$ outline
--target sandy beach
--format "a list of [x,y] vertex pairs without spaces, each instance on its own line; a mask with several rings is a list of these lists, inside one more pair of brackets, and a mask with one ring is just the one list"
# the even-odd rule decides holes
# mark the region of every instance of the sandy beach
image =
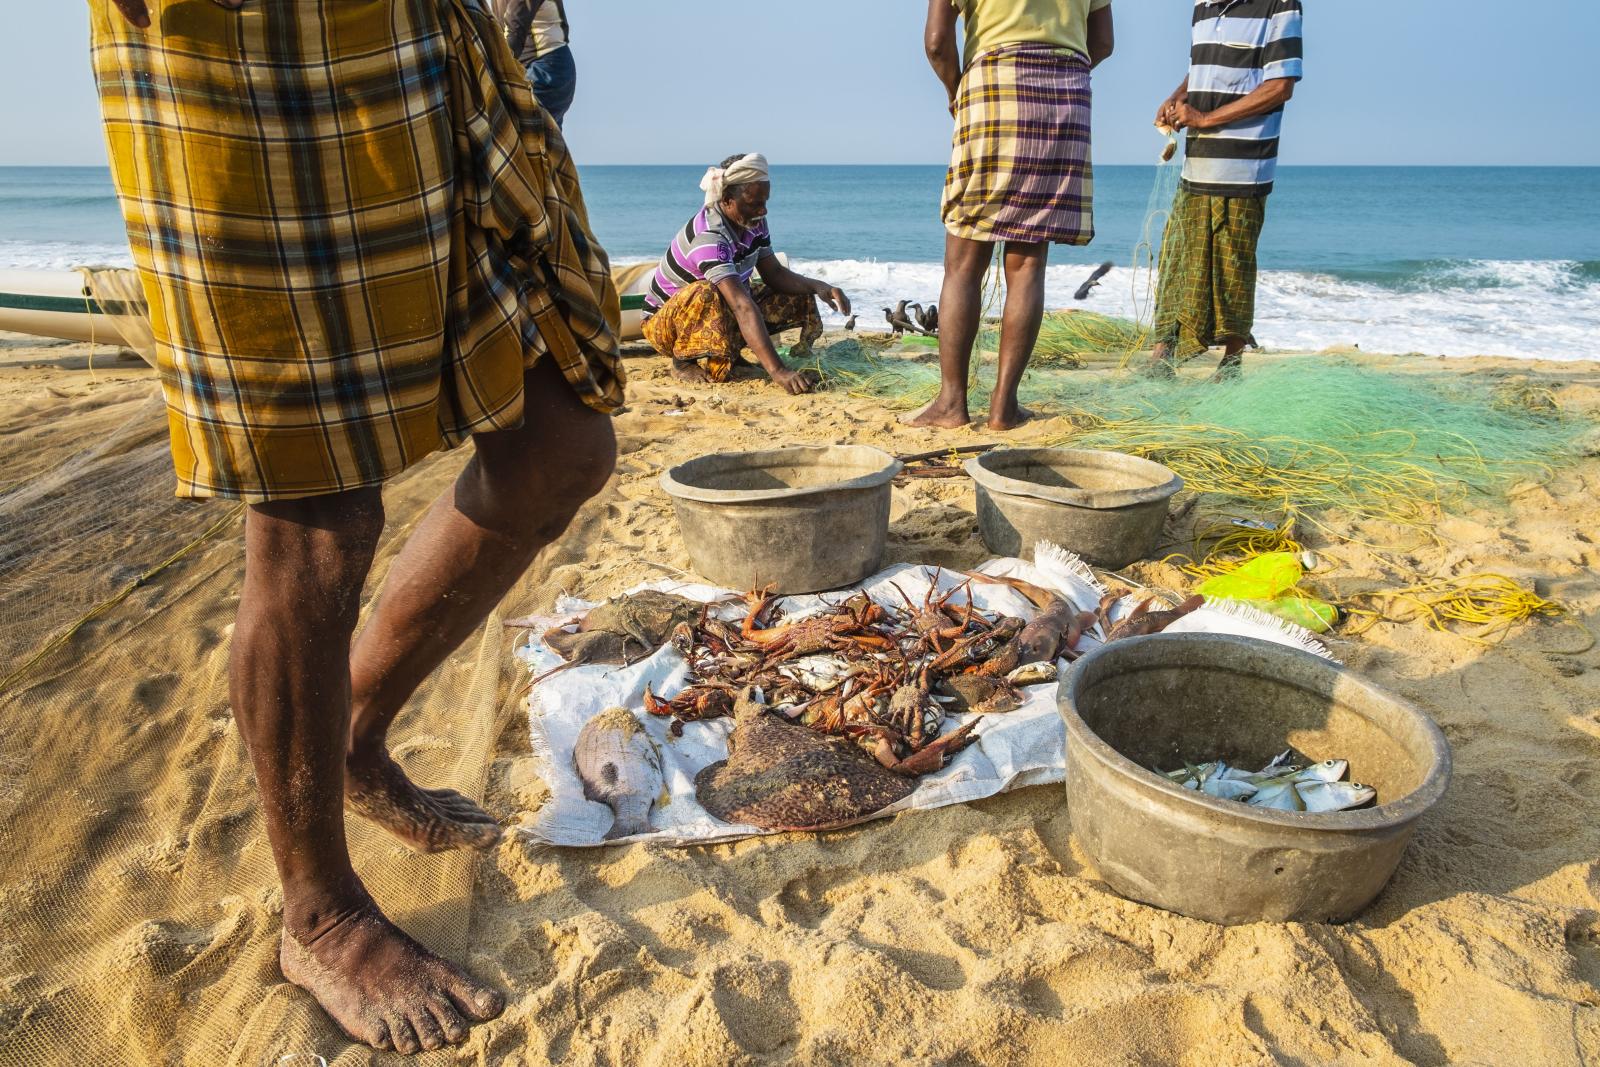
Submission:
[[[348,830],[357,864],[386,910],[414,935],[508,992],[509,1008],[462,1047],[407,1061],[428,1064],[1302,1064],[1592,1064],[1600,1058],[1600,658],[1572,624],[1521,624],[1495,646],[1409,624],[1380,623],[1358,638],[1329,637],[1338,658],[1430,712],[1453,744],[1457,776],[1443,804],[1422,825],[1393,882],[1363,918],[1348,924],[1217,927],[1119,899],[1075,851],[1062,789],[1047,786],[844,831],[688,849],[535,850],[513,832],[487,856],[417,856],[355,819]],[[275,967],[280,905],[248,765],[228,709],[226,660],[243,559],[240,522],[225,505],[175,505],[154,372],[102,350],[0,334],[0,502],[0,525],[20,540],[0,548],[1,673],[139,574],[188,552],[83,628],[0,702],[0,1064],[268,1065],[289,1052],[316,1052],[339,1065],[404,1062],[351,1044]],[[614,481],[414,700],[396,728],[397,756],[423,782],[465,789],[513,828],[542,804],[506,619],[549,608],[560,593],[599,599],[690,566],[658,473],[693,455],[780,443],[852,442],[904,453],[993,439],[981,430],[909,431],[878,403],[834,393],[789,399],[760,381],[693,387],[668,378],[660,358],[636,358]],[[1312,541],[1334,590],[1370,589],[1398,558],[1418,574],[1502,573],[1531,584],[1600,632],[1600,457],[1593,451],[1549,480],[1440,518],[1436,542],[1375,523],[1346,524],[1349,542]],[[972,566],[987,557],[976,536],[971,483],[957,478],[895,487],[888,561]],[[1453,358],[1424,365],[1464,375],[1515,372],[1548,386],[1569,416],[1600,416],[1600,364]],[[373,595],[398,544],[466,458],[459,452],[431,457],[388,488],[388,528],[366,595]],[[1172,567],[1149,562],[1130,573],[1153,584],[1178,585]],[[1014,444],[1049,439],[1050,418],[1013,433]],[[1173,548],[1187,547],[1192,516],[1168,528]],[[1402,370],[1423,361],[1367,356]]]

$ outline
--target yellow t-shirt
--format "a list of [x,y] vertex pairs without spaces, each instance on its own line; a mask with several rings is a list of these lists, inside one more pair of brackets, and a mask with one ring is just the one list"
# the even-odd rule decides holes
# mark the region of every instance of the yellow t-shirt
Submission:
[[1021,43],[1042,43],[1071,49],[1087,55],[1087,25],[1089,12],[1110,6],[1112,0],[953,0],[965,24],[964,66],[977,56],[1002,45]]

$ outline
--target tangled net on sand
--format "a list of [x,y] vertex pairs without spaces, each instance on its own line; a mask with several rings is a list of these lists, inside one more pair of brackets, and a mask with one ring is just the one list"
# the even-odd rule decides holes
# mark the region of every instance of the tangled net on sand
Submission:
[[[1350,517],[1383,520],[1424,531],[1440,510],[1458,504],[1470,494],[1504,490],[1517,483],[1548,478],[1558,463],[1573,455],[1586,426],[1562,417],[1548,389],[1466,375],[1400,368],[1388,369],[1341,356],[1304,356],[1254,362],[1239,381],[1207,386],[1184,378],[1167,383],[1116,370],[1082,372],[1045,366],[1030,370],[1023,389],[1029,405],[1062,417],[1063,432],[1046,443],[1121,451],[1161,462],[1183,476],[1188,490],[1274,515],[1289,514],[1318,527],[1317,513],[1337,508]],[[820,352],[816,367],[829,384],[853,395],[879,399],[908,410],[930,401],[937,389],[938,367],[930,356],[904,358],[872,352],[847,340]],[[976,408],[986,404],[987,388],[980,385],[971,399]]]
[[[1044,317],[1032,360],[1040,366],[1078,367],[1083,365],[1086,357],[1114,355],[1125,357],[1150,348],[1153,342],[1152,328],[1128,318],[1079,311],[1049,313]],[[989,351],[998,347],[998,330],[986,329],[980,335],[979,346]]]

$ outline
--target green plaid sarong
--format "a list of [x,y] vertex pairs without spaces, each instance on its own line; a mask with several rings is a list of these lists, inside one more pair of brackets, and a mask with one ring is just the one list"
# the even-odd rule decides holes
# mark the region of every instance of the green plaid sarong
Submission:
[[1210,196],[1179,188],[1165,229],[1160,257],[1160,278],[1154,336],[1157,342],[1173,345],[1173,355],[1181,360],[1198,354],[1230,337],[1250,338],[1253,327],[1257,270],[1257,245],[1265,217],[1265,198]]

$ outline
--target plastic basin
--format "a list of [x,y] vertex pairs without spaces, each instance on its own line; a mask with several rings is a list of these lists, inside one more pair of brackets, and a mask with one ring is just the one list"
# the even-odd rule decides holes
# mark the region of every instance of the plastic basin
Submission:
[[903,465],[885,452],[866,446],[806,446],[755,452],[713,454],[692,460],[664,472],[660,482],[674,502],[675,512],[696,570],[713,583],[739,590],[773,587],[783,594],[814,592],[850,585],[878,570],[886,547],[892,480]]
[[1150,555],[1157,546],[1171,497],[1183,487],[1183,481],[1168,468],[1148,460],[1115,452],[1044,448],[995,450],[968,461],[965,468],[977,484],[978,529],[986,546],[997,555],[1019,557],[1040,540],[1048,540],[1067,548],[1094,565],[1115,570]]
[[[1081,660],[1061,686],[1059,706],[1067,734],[1066,789],[1074,836],[1103,879],[1123,896],[1189,916],[1228,925],[1261,921],[1342,922],[1360,913],[1390,880],[1420,817],[1442,798],[1448,783],[1451,756],[1445,739],[1430,719],[1408,702],[1317,656],[1266,642],[1213,634],[1170,634],[1127,639],[1107,645]],[[1260,809],[1183,789],[1152,772],[1220,758],[1247,767],[1263,766],[1290,744],[1312,760],[1348,759],[1351,779],[1376,787],[1378,806],[1345,812],[1303,813]]]

